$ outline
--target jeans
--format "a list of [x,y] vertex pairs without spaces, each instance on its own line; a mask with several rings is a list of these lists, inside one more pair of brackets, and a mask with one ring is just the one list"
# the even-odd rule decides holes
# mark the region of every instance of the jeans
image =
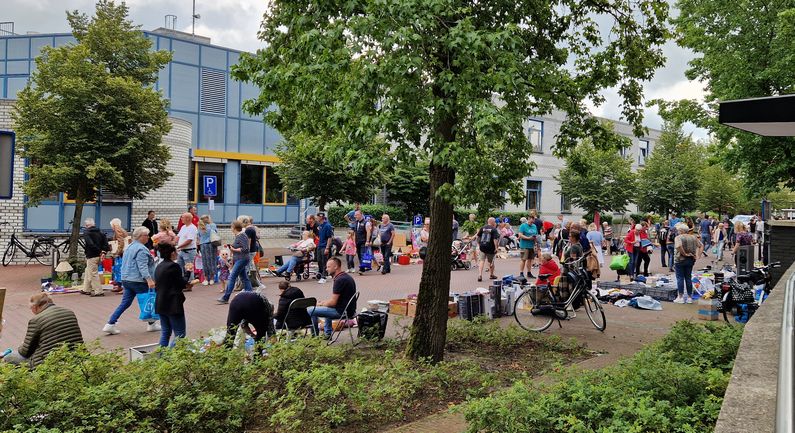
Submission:
[[[193,265],[196,255],[196,249],[192,249],[188,250],[182,250],[178,251],[178,255],[177,264],[181,267],[184,274],[189,274],[185,270],[185,265],[189,263]],[[193,280],[193,273],[191,270],[189,280]]]
[[666,254],[668,253],[667,246],[668,245],[662,245],[661,243],[660,248],[660,254],[661,266],[665,267],[666,266],[667,266]]
[[629,265],[627,269],[628,272],[631,277],[636,274],[636,267],[639,267],[640,261],[640,247],[635,247],[630,255],[630,261]]
[[122,281],[123,292],[122,299],[120,304],[110,317],[107,324],[116,324],[121,315],[131,306],[137,294],[146,293],[149,291],[148,283],[144,282]]
[[311,317],[313,329],[313,335],[318,335],[318,317],[326,318],[324,325],[324,331],[327,336],[333,334],[332,319],[338,319],[342,316],[335,307],[318,306],[308,308],[307,310]]
[[[327,262],[329,257],[326,253],[326,246],[322,247],[318,247],[315,253],[318,265],[318,274],[321,278],[325,278],[327,276],[326,267]],[[330,244],[327,245],[330,246]]]
[[644,270],[643,275],[648,277],[648,270],[650,262],[650,258],[649,254],[645,253],[646,252],[639,251],[636,257],[634,272],[636,277],[641,274],[640,269],[642,263],[644,266]]
[[701,236],[701,241],[704,247],[704,252],[706,253],[710,248],[712,244],[712,237],[707,233],[702,233]]
[[355,265],[355,255],[346,255],[346,260],[347,268],[350,269],[354,269]]
[[677,280],[677,286],[678,294],[682,295],[686,285],[688,297],[692,294],[693,289],[692,280],[692,270],[696,259],[688,257],[679,262],[675,263],[675,273]]
[[230,274],[226,289],[222,297],[223,301],[228,301],[234,288],[237,278],[240,277],[244,291],[253,291],[252,286],[248,276],[248,272],[245,272],[250,261],[248,257],[243,257],[245,258],[236,259],[231,271]]
[[670,243],[666,245],[666,249],[668,254],[668,265],[669,269],[673,268],[674,266],[674,254],[675,250],[674,245],[673,243]]
[[725,242],[724,240],[720,240],[719,242],[718,240],[717,251],[717,260],[723,260],[723,250]]
[[205,279],[213,283],[215,282],[217,263],[217,248],[212,243],[208,242],[208,243],[201,244],[200,248],[202,259],[202,269]]
[[382,270],[385,274],[391,272],[391,266],[390,261],[392,254],[392,244],[383,244],[379,247],[383,256],[383,266]]
[[362,261],[362,257],[366,244],[365,242],[358,243],[357,241],[356,246],[357,251],[356,252],[359,264],[359,270],[361,271],[365,270],[362,267],[361,263]]
[[186,320],[184,314],[170,315],[160,314],[161,334],[159,344],[161,347],[165,347],[169,346],[169,341],[172,333],[173,332],[175,339],[171,342],[170,347],[174,346],[177,338],[184,338],[186,335]]
[[292,273],[295,267],[302,259],[302,257],[292,256],[289,260],[280,267],[278,268],[276,272],[281,273],[286,271]]

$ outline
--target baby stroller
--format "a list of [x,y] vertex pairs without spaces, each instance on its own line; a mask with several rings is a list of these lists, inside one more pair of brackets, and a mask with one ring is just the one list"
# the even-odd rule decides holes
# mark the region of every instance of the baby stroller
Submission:
[[454,271],[460,269],[464,269],[469,270],[471,267],[471,263],[468,258],[471,251],[471,242],[464,242],[460,240],[455,240],[452,245],[451,254],[451,269]]

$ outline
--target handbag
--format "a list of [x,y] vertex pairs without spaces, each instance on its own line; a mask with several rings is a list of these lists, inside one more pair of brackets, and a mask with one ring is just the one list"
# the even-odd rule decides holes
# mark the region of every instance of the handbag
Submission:
[[625,253],[621,255],[613,257],[611,260],[610,269],[613,270],[625,270],[628,265],[630,260],[629,255]]
[[140,293],[136,296],[141,312],[139,316],[140,320],[149,322],[159,320],[159,315],[155,312],[156,292],[154,289],[149,289],[147,293]]
[[210,233],[210,241],[212,245],[216,247],[220,247],[221,245],[221,238],[219,234],[216,229],[212,229]]
[[362,255],[360,266],[361,269],[366,270],[372,269],[372,265],[373,257],[372,249],[370,247],[366,247],[363,252]]

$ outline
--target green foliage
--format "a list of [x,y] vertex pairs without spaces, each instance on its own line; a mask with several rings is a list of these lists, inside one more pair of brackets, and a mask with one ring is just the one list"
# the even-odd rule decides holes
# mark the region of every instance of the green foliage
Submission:
[[702,170],[704,166],[703,149],[697,144],[693,142],[690,136],[686,136],[678,125],[668,123],[663,127],[663,132],[653,151],[646,161],[646,165],[638,172],[637,192],[635,201],[640,209],[655,212],[661,215],[667,215],[671,211],[683,212],[695,209],[697,204],[697,193],[703,179]]
[[[613,224],[614,220],[613,214],[609,213],[600,213],[600,222],[608,222],[608,224]],[[587,213],[583,215],[583,217],[589,224],[593,222],[594,220],[594,213],[590,212]],[[616,220],[620,220],[620,217],[619,219]]]
[[452,321],[448,324],[446,350],[453,352],[458,351],[470,351],[474,349],[479,352],[496,353],[507,355],[519,350],[540,350],[554,352],[578,352],[583,349],[574,340],[564,341],[557,336],[549,336],[538,333],[528,332],[513,324],[506,327],[501,326],[499,321],[491,320],[483,316],[476,316],[473,321],[457,320]]
[[704,180],[701,184],[697,195],[699,208],[703,211],[714,211],[721,215],[728,213],[738,213],[744,201],[742,194],[742,187],[740,183],[736,178],[726,171],[724,167],[712,165],[703,169],[702,176]]
[[795,186],[795,160],[791,151],[795,146],[795,137],[763,137],[718,124],[718,102],[793,93],[795,89],[795,74],[792,67],[794,58],[792,48],[795,44],[795,10],[791,1],[775,2],[738,2],[719,0],[679,0],[676,5],[680,12],[673,22],[679,44],[695,52],[696,56],[686,73],[687,78],[704,83],[706,92],[704,104],[691,100],[667,101],[652,101],[660,106],[663,118],[678,122],[691,121],[702,127],[709,128],[716,140],[721,163],[737,173],[753,196],[775,190],[781,182],[790,187]]
[[[389,205],[378,205],[380,204],[371,205],[367,204],[360,207],[363,214],[372,216],[380,221],[381,216],[385,213],[389,215],[392,221],[405,221],[411,217],[406,215],[401,208]],[[345,206],[338,206],[332,207],[327,210],[327,215],[330,223],[335,227],[347,227],[347,223],[344,218],[345,215],[354,209],[354,205],[347,205]],[[344,237],[343,234],[338,233],[335,235]]]
[[585,142],[577,146],[566,158],[566,165],[555,178],[560,184],[559,193],[569,199],[571,203],[583,209],[592,214],[596,212],[623,212],[629,203],[634,192],[635,184],[635,176],[632,169],[630,160],[619,155],[616,150],[625,143],[614,133],[608,143]]
[[630,359],[620,361],[617,365],[594,371],[581,371],[574,369],[564,371],[560,381],[552,385],[541,385],[526,381],[518,381],[512,388],[469,403],[465,409],[469,432],[514,432],[523,431],[546,432],[572,431],[581,432],[595,431],[606,432],[630,431],[639,432],[712,432],[717,418],[743,330],[736,327],[698,325],[690,322],[678,322],[661,342],[645,348]]
[[402,208],[405,215],[414,215],[418,214],[429,215],[430,184],[428,175],[429,165],[427,160],[419,159],[413,162],[399,163],[395,164],[394,170],[387,176],[386,188],[389,202]]

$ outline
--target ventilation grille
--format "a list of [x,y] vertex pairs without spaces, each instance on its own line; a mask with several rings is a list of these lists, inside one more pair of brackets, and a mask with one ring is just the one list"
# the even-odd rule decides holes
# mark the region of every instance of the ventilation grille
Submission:
[[206,113],[222,115],[226,114],[226,73],[222,71],[208,69],[202,68],[201,73],[201,95],[200,108],[201,112]]

